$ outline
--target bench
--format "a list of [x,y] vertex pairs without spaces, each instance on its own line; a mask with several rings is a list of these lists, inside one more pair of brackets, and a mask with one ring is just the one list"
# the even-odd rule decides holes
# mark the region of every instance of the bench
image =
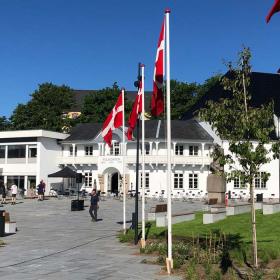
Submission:
[[[192,212],[188,212],[190,213],[181,213],[172,215],[172,218],[171,223],[174,224],[180,223],[183,222],[190,221],[195,219],[195,214]],[[166,227],[168,224],[167,216],[165,215],[161,215],[163,216],[157,216],[156,219],[156,227]]]
[[219,211],[215,212],[212,213],[210,212],[208,213],[204,213],[203,216],[203,224],[209,224],[214,223],[220,220],[222,220],[226,218],[226,211]]
[[279,212],[280,212],[280,203],[272,203],[268,204],[263,204],[263,215],[268,215],[273,214]]
[[16,233],[17,228],[16,226],[16,222],[10,221],[10,216],[8,212],[5,212],[5,233],[8,234]]
[[148,221],[155,221],[156,219],[156,217],[161,216],[165,216],[167,211],[167,204],[159,204],[155,206],[150,208],[150,211],[148,213]]
[[227,216],[237,215],[239,214],[246,213],[251,211],[251,204],[238,204],[240,205],[235,205],[227,206],[226,209]]

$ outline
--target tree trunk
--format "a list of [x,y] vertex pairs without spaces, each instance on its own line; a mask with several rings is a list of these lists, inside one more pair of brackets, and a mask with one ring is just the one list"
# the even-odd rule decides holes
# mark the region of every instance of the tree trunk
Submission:
[[256,221],[255,208],[254,191],[254,186],[253,181],[250,185],[250,189],[251,207],[251,216],[252,230],[252,234],[253,252],[253,265],[256,269],[258,267],[257,252],[257,244],[256,227]]

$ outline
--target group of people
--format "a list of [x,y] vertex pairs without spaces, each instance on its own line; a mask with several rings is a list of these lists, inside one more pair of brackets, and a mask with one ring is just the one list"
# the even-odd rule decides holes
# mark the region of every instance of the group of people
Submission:
[[[1,201],[2,204],[6,204],[6,202],[7,190],[3,181],[1,179],[0,183],[0,187]],[[14,205],[16,204],[16,198],[18,190],[17,184],[13,183],[10,188],[12,197],[11,204]]]

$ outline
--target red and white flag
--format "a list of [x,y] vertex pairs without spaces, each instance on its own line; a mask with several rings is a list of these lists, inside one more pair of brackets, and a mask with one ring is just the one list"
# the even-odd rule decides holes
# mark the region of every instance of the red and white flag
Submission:
[[163,87],[164,65],[164,60],[165,38],[165,21],[164,21],[161,29],[156,56],[155,66],[154,70],[153,87],[153,93],[151,103],[151,111],[152,115],[157,116],[159,116],[164,110],[164,106]]
[[102,138],[103,136],[105,142],[110,146],[111,146],[112,138],[112,131],[117,128],[123,125],[123,108],[124,108],[122,100],[122,93],[120,93],[116,105],[115,105],[103,124],[102,131]]
[[275,0],[275,2],[273,6],[269,12],[269,13],[266,18],[266,22],[268,23],[273,15],[278,12],[280,12],[280,0]]
[[132,134],[135,127],[140,113],[142,113],[142,102],[143,92],[142,85],[142,81],[139,81],[139,86],[138,93],[136,97],[135,101],[133,105],[131,113],[129,117],[128,124],[129,126],[127,132],[127,138],[128,140],[132,140]]

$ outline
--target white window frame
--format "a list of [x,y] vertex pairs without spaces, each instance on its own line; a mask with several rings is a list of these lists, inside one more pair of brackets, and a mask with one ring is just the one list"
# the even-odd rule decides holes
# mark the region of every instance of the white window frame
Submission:
[[88,156],[92,156],[93,154],[93,146],[92,145],[89,145],[85,146],[85,155]]
[[189,148],[189,156],[198,156],[199,152],[199,146],[197,145],[190,145]]
[[189,185],[189,189],[199,189],[199,174],[197,173],[189,173],[188,180]]
[[256,189],[265,189],[267,188],[266,184],[267,182],[262,179],[262,174],[265,172],[259,172],[257,177],[254,178],[254,185]]
[[[73,148],[73,146],[71,145],[69,149],[69,152],[70,156],[73,156],[73,151],[74,153]],[[77,156],[77,147],[75,144],[75,152],[74,156]]]
[[85,172],[84,177],[84,184],[86,188],[90,188],[93,187],[93,179],[92,172]]
[[[150,174],[149,172],[145,172],[145,184],[146,182],[145,187],[145,189],[149,189],[150,187]],[[140,188],[144,187],[142,185],[142,172],[139,174],[141,174],[140,177]]]
[[184,189],[184,178],[183,173],[174,173],[173,184],[173,188],[176,189]]
[[175,155],[183,155],[184,153],[184,145],[180,144],[176,144],[175,147]]
[[112,141],[112,146],[110,148],[110,155],[112,155],[116,156],[120,155],[120,143],[116,141]]

